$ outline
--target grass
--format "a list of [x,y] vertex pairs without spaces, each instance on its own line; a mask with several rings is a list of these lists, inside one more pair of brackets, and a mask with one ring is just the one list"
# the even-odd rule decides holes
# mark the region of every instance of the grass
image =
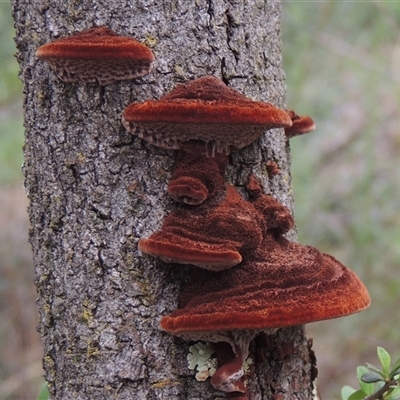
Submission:
[[[319,381],[323,399],[338,399],[341,386],[347,384],[356,385],[355,367],[373,358],[377,346],[385,347],[390,353],[398,354],[400,339],[398,312],[400,289],[398,270],[400,263],[400,126],[399,119],[400,99],[400,2],[379,1],[359,2],[331,1],[321,2],[288,1],[282,0],[283,20],[282,26],[284,67],[287,77],[287,105],[299,113],[313,116],[318,129],[309,135],[292,139],[292,172],[296,206],[296,219],[301,243],[313,245],[332,255],[357,272],[369,288],[373,302],[368,310],[355,316],[313,324],[306,327],[314,339],[320,374]],[[34,303],[35,294],[32,285],[32,269],[26,237],[27,226],[24,201],[16,198],[23,195],[21,174],[23,134],[21,110],[21,84],[18,78],[18,66],[14,57],[13,30],[9,3],[0,3],[0,60],[2,67],[0,78],[0,197],[2,208],[8,203],[11,208],[1,214],[3,225],[0,250],[0,296],[8,301],[0,305],[0,380],[16,385],[11,379],[40,360],[40,345],[35,335],[17,336],[20,331],[34,331],[37,319]],[[29,379],[20,382],[20,388],[12,393],[19,398],[34,398],[39,391],[40,384],[30,375]],[[27,287],[24,292],[9,289]],[[27,349],[38,348],[33,355]],[[26,304],[33,304],[26,314]],[[23,245],[27,252],[21,256]]]

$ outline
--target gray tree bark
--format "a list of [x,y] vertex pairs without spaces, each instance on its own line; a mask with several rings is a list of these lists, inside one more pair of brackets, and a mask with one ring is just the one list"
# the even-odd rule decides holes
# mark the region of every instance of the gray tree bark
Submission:
[[[280,3],[272,0],[188,0],[87,1],[12,0],[24,93],[25,126],[26,130],[24,171],[26,189],[30,202],[29,213],[31,225],[30,238],[33,250],[40,320],[39,327],[43,340],[45,376],[53,399],[208,399],[225,398],[224,394],[213,389],[209,382],[197,382],[186,361],[189,344],[160,331],[159,319],[175,309],[185,273],[137,252],[139,238],[147,237],[159,227],[163,218],[174,206],[166,194],[166,187],[174,161],[174,152],[156,148],[127,133],[121,125],[121,113],[130,102],[158,98],[178,84],[209,74],[219,77],[230,86],[253,98],[283,106],[285,92],[280,39]],[[66,84],[60,81],[44,62],[36,59],[34,53],[39,46],[56,38],[98,25],[106,25],[118,33],[135,37],[150,46],[156,55],[155,68],[149,76],[132,82],[121,82],[102,87],[96,84]],[[273,337],[261,336],[250,346],[254,362],[249,377],[252,399],[311,399],[312,383],[312,365],[303,327],[280,330]],[[274,130],[246,149],[232,155],[227,179],[240,189],[244,186],[251,171],[261,179],[266,191],[292,209],[288,146],[281,130]],[[282,171],[278,176],[268,177],[266,163],[269,159],[276,161]]]

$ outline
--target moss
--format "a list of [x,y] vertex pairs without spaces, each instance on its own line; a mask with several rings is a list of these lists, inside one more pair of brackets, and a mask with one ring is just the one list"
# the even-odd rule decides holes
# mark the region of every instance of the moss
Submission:
[[151,48],[154,48],[158,43],[158,39],[155,37],[149,34],[147,34],[143,42],[146,45]]
[[93,313],[90,304],[88,300],[84,300],[82,305],[83,311],[81,315],[82,316],[82,320],[86,322],[89,325],[93,320]]
[[101,352],[101,351],[97,345],[96,342],[92,341],[88,341],[87,344],[87,351],[86,353],[89,358],[92,357],[94,357],[100,354]]

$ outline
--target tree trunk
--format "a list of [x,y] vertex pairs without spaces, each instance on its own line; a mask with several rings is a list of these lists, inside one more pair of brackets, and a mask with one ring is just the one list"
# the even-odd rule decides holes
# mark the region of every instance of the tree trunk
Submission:
[[[159,330],[159,319],[175,309],[184,273],[144,255],[138,255],[137,245],[140,238],[147,237],[159,227],[163,218],[174,206],[166,193],[166,187],[174,161],[174,152],[156,148],[127,133],[121,124],[121,113],[130,102],[161,97],[177,84],[211,73],[250,97],[283,107],[285,89],[280,46],[280,5],[278,1],[212,0],[143,0],[123,2],[119,0],[84,2],[12,0],[24,93],[25,126],[26,130],[24,171],[31,226],[30,239],[33,249],[40,320],[39,329],[43,338],[45,375],[53,399],[201,399],[224,398],[224,394],[213,389],[209,382],[198,382],[187,365],[188,343]],[[39,46],[56,38],[98,25],[106,25],[118,33],[134,37],[150,46],[157,57],[153,72],[144,78],[116,83],[103,87],[96,84],[67,84],[60,81],[44,62],[37,59],[34,53]],[[303,327],[280,330],[273,336],[261,336],[252,344],[251,353],[254,360],[249,380],[252,399],[311,399],[312,383],[312,365]],[[265,190],[292,209],[288,146],[281,130],[274,130],[254,144],[232,156],[226,179],[241,190],[251,171],[262,180]],[[268,177],[266,166],[268,160],[275,160],[282,171],[278,176]]]

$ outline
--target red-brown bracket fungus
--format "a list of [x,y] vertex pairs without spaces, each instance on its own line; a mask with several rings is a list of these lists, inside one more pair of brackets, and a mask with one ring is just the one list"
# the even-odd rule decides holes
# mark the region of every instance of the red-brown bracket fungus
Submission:
[[216,153],[213,158],[206,157],[204,143],[192,142],[183,143],[183,148],[177,154],[174,169],[168,187],[168,193],[175,201],[192,205],[198,205],[202,203],[207,199],[219,193],[224,193],[226,186],[224,178],[225,168],[228,162],[227,156],[220,153]]
[[238,265],[246,255],[262,243],[262,228],[258,222],[258,215],[250,202],[246,202],[232,186],[228,186],[223,200],[212,205],[204,203],[196,207],[184,206],[175,210],[165,218],[161,230],[156,232],[147,239],[141,239],[139,243],[139,250],[145,253],[159,258],[167,262],[182,264],[189,264],[211,270],[218,271]]
[[275,161],[269,160],[266,164],[267,171],[269,176],[275,176],[279,174],[280,173],[280,169],[278,165]]
[[316,128],[315,124],[311,117],[307,116],[300,116],[296,114],[293,110],[286,110],[290,117],[292,121],[292,126],[285,128],[285,134],[288,139],[297,136],[305,134],[312,131]]
[[236,356],[235,370],[230,364],[230,376],[223,365],[217,371],[211,383],[222,390],[224,385],[239,390],[242,370],[237,367],[247,356],[249,342],[261,331],[272,333],[278,328],[305,324],[311,322],[344,316],[360,311],[368,307],[370,300],[367,291],[356,275],[342,265],[332,257],[319,253],[316,249],[288,243],[284,240],[277,241],[270,236],[265,242],[266,248],[264,256],[252,261],[245,261],[239,266],[219,272],[208,271],[193,267],[191,279],[180,297],[180,308],[169,315],[161,319],[161,329],[190,341],[204,340],[215,342],[225,341],[231,343]]
[[287,207],[284,206],[271,196],[263,194],[262,188],[260,184],[252,174],[246,188],[252,205],[258,214],[257,214],[259,222],[263,229],[264,236],[266,232],[278,234],[279,235],[287,233],[294,225],[294,221]]
[[247,254],[240,265],[218,272],[197,268],[191,269],[191,278],[180,297],[180,308],[161,319],[161,329],[188,340],[206,340],[214,342],[223,341],[230,343],[237,359],[217,371],[212,383],[222,390],[244,391],[241,380],[242,370],[236,368],[246,354],[249,341],[261,330],[270,333],[279,328],[287,327],[344,316],[363,310],[369,306],[370,298],[366,288],[355,274],[330,255],[324,254],[312,247],[290,242],[281,234],[290,229],[292,222],[289,210],[267,195],[263,194],[256,180],[252,177],[248,186],[250,201],[259,219],[263,219],[263,240],[255,250]]
[[186,142],[178,153],[176,163],[168,189],[169,194],[177,201],[184,203],[180,208],[174,210],[165,218],[161,229],[146,239],[141,239],[139,243],[139,251],[159,258],[166,262],[194,265],[203,268],[218,271],[229,268],[240,263],[243,257],[261,244],[263,226],[259,224],[259,218],[256,211],[250,202],[246,202],[232,186],[226,185],[223,176],[228,159],[226,155],[217,152],[214,158],[206,158],[204,145],[197,142]]
[[161,320],[161,328],[176,335],[193,333],[193,339],[198,340],[195,336],[204,332],[240,330],[260,330],[287,327],[349,315],[367,308],[370,303],[370,299],[367,290],[356,275],[331,256],[321,253],[317,249],[289,242],[282,237],[277,238],[272,234],[268,234],[263,243],[263,251],[259,250],[253,260],[244,260],[240,266],[216,272],[193,267],[192,278],[180,296],[180,308]]
[[291,126],[292,122],[288,114],[268,103],[253,101],[247,98],[242,94],[227,86],[220,80],[212,76],[206,76],[179,86],[157,101],[151,100],[140,103],[133,103],[126,108],[123,114],[123,124],[130,133],[134,134],[156,146],[168,149],[181,149],[182,143],[192,140],[200,140],[206,144],[208,153],[212,155],[216,152],[229,154],[231,147],[242,148],[248,145],[258,138],[264,131],[274,128],[287,127]]
[[184,206],[175,210],[165,218],[161,230],[153,234],[147,239],[141,239],[139,243],[139,250],[145,253],[159,258],[166,262],[181,264],[189,264],[202,268],[217,271],[233,267],[252,255],[263,242],[263,233],[266,229],[280,234],[285,233],[293,227],[293,220],[287,209],[270,196],[261,196],[262,191],[257,181],[251,177],[248,187],[249,194],[254,200],[253,202],[245,201],[232,186],[223,184],[222,177],[223,170],[227,161],[225,155],[218,153],[216,158],[199,157],[181,150],[180,155],[183,162],[184,171],[189,172],[192,163],[195,172],[207,160],[213,168],[204,165],[200,182],[206,185],[212,178],[214,172],[220,179],[220,184],[213,197],[196,207]]
[[37,48],[36,54],[38,58],[46,60],[62,81],[69,82],[97,82],[101,85],[106,85],[118,80],[126,80],[136,78],[147,74],[151,71],[154,60],[154,55],[148,47],[132,38],[118,35],[109,28],[103,26],[89,29],[68,37],[61,38]]

